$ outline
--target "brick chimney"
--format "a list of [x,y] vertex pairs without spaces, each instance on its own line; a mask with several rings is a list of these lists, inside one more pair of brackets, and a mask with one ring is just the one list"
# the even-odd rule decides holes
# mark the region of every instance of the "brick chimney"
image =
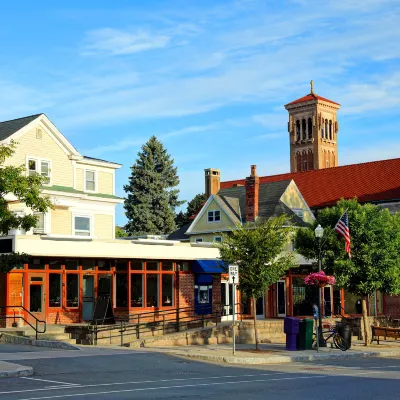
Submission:
[[211,196],[209,195],[214,195],[218,193],[220,189],[220,171],[217,169],[209,168],[204,170],[205,172],[205,189],[206,199],[207,199]]
[[245,182],[246,198],[246,222],[254,222],[258,215],[259,193],[259,178],[256,171],[256,165],[251,165],[251,172],[250,176],[246,178]]

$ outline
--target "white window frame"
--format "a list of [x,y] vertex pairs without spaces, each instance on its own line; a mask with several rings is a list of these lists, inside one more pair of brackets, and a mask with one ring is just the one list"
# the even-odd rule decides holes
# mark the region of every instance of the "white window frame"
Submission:
[[[219,210],[208,210],[207,213],[207,222],[210,223],[217,223],[221,222],[221,211]],[[215,217],[217,211],[219,214],[219,219],[217,220],[216,221]],[[212,213],[212,220],[210,220],[210,213]]]
[[[96,193],[98,192],[98,171],[94,169],[84,169],[84,190],[85,192]],[[87,185],[86,174],[88,172],[93,172],[94,174],[94,178],[95,190],[93,190],[87,189]]]
[[[214,243],[222,243],[222,236],[214,236]],[[216,240],[219,239],[221,240]]]
[[293,210],[296,215],[304,221],[305,211],[300,209],[297,209]]
[[199,237],[201,238],[195,238],[195,243],[202,243],[203,242],[203,238]]
[[36,165],[36,169],[35,170],[38,175],[41,175],[41,163],[44,162],[48,163],[49,167],[49,172],[48,177],[49,181],[42,184],[47,185],[51,185],[52,183],[52,164],[51,160],[48,159],[31,156],[27,156],[26,159],[26,175],[30,177],[29,171],[30,173],[29,165],[29,161],[35,161]]
[[[89,214],[73,213],[72,216],[72,236],[75,237],[90,238],[94,236],[94,220],[93,215]],[[89,218],[89,226],[90,228],[89,235],[79,235],[75,233],[75,219],[76,217],[87,218]]]
[[45,213],[35,212],[32,214],[35,215],[35,216],[41,214],[43,215],[43,229],[35,227],[33,229],[33,234],[44,234],[46,231],[46,215]]

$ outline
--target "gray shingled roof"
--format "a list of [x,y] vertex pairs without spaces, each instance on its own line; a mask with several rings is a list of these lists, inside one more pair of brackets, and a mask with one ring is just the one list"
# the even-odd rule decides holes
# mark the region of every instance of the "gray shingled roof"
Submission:
[[2,141],[8,138],[19,130],[21,129],[40,116],[42,113],[41,114],[37,114],[25,117],[7,121],[1,122],[0,123],[0,141]]
[[185,234],[191,224],[191,222],[187,224],[178,229],[170,234],[167,238],[167,240],[189,240],[189,236]]
[[123,165],[112,161],[109,161],[102,159],[86,156],[83,156],[84,158],[85,159],[97,161],[102,162],[108,163],[112,163],[118,165]]
[[[280,201],[280,199],[292,180],[283,180],[283,181],[263,183],[259,187],[259,205],[258,216],[259,220],[264,220],[274,216],[285,214],[292,218],[292,223],[297,226],[306,226],[306,223],[300,218],[288,207],[284,203]],[[218,192],[218,196],[226,203],[231,204],[233,197],[237,199],[240,206],[240,213],[242,218],[242,222],[245,222],[246,212],[246,201],[245,186],[239,186],[222,189]]]

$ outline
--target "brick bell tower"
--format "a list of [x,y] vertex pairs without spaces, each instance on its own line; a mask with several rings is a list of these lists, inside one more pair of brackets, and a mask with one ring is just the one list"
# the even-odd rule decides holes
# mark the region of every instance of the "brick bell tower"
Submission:
[[314,82],[311,80],[311,91],[308,95],[284,105],[289,114],[288,128],[290,141],[290,158],[291,172],[296,172],[313,170],[338,166],[338,156],[337,137],[339,126],[337,116],[337,112],[340,108],[340,104],[322,97],[314,93]]

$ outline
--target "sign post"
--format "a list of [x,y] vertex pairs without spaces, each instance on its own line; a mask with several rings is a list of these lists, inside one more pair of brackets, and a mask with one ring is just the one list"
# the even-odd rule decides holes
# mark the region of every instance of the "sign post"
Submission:
[[236,303],[236,286],[239,282],[239,271],[238,266],[234,265],[230,265],[229,268],[229,284],[232,284],[232,302],[233,300],[232,309],[232,315],[233,319],[232,332],[233,354],[234,356],[236,348],[235,350],[236,345],[235,340],[235,325]]

